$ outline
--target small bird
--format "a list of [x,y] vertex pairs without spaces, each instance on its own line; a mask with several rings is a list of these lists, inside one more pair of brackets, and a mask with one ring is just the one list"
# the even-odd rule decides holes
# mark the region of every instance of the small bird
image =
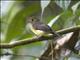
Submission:
[[37,18],[33,16],[31,18],[30,16],[27,20],[27,25],[30,31],[31,30],[35,35],[40,36],[42,36],[50,34],[52,34],[57,37],[60,37],[60,35],[53,30],[50,28],[52,27],[50,27],[46,24],[45,24],[42,22]]

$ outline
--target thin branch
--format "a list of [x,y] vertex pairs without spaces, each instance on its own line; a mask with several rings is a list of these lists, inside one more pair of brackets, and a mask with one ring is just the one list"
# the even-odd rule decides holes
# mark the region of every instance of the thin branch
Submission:
[[[15,42],[11,44],[7,43],[2,43],[0,44],[0,48],[13,48],[17,46],[25,45],[36,42],[48,40],[53,39],[53,35],[48,35],[50,36],[44,36],[34,37],[27,39],[16,41]],[[63,29],[56,32],[60,34],[65,34],[71,32],[73,32],[77,30],[80,30],[80,25],[76,26],[64,29]],[[55,37],[55,36],[54,35],[54,37]]]
[[80,30],[80,25],[76,26],[67,28],[57,31],[57,33],[61,34],[65,34],[71,32],[73,32],[77,30]]

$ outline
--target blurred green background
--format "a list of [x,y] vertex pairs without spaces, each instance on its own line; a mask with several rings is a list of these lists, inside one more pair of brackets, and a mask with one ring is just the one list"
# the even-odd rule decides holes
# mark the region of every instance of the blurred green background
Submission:
[[[56,31],[61,29],[68,28],[68,27],[80,25],[80,1],[76,0],[77,1],[73,1],[69,0],[70,1],[64,0],[59,0],[43,1],[43,2],[40,0],[39,1],[35,0],[34,1],[32,0],[25,0],[21,1],[17,0],[9,1],[2,1],[4,0],[0,1],[1,11],[0,16],[1,14],[0,19],[1,30],[0,32],[1,38],[0,36],[1,40],[0,38],[1,43],[14,43],[15,41],[22,40],[26,38],[31,38],[33,35],[28,32],[25,27],[26,27],[26,18],[32,15],[38,17],[40,20],[41,18],[41,13],[42,15],[42,21],[47,24],[49,24],[52,28],[53,30],[53,27],[55,31],[56,29]],[[45,42],[41,42],[33,43],[28,45],[20,46],[10,49],[1,49],[1,53],[10,52],[10,53],[14,53],[20,55],[28,55],[35,56],[39,57],[45,49],[47,47],[46,40]],[[36,60],[36,57],[24,56],[14,56],[10,55],[12,56],[0,56],[1,60]],[[71,57],[68,58],[71,60],[80,60],[80,56],[79,58],[77,54],[77,56],[73,54],[72,53]],[[50,25],[51,21],[55,21],[52,24],[51,23]],[[43,15],[42,13],[43,10]],[[57,17],[58,16],[60,17]]]

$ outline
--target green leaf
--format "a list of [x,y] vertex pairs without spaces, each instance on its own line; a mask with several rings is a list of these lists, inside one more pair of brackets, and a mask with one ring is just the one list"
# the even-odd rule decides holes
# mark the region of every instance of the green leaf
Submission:
[[48,24],[50,27],[56,22],[61,15],[59,15],[57,16],[51,20]]
[[76,13],[78,8],[80,5],[80,1],[78,2],[71,7],[73,11],[73,15],[74,14]]
[[67,1],[68,0],[55,0],[56,4],[62,8],[63,10],[67,10],[69,5],[70,5],[71,0]]
[[[38,3],[35,3],[27,7],[20,10],[14,17],[10,22],[7,29],[6,30],[6,36],[5,41],[8,42],[9,42],[17,36],[18,36],[23,33],[25,25],[25,17],[29,17],[28,16],[37,12],[40,10],[40,7]],[[13,12],[14,12],[14,11],[13,10]],[[27,35],[27,34],[26,33],[26,35]]]

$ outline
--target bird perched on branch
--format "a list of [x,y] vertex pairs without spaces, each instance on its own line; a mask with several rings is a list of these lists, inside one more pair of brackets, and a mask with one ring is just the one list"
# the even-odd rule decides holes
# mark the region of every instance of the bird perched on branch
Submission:
[[27,19],[27,25],[30,31],[31,30],[35,35],[40,36],[44,36],[50,34],[52,34],[57,37],[60,37],[60,35],[53,30],[50,28],[52,27],[50,27],[46,24],[45,24],[42,22],[37,18],[33,16],[28,18]]

